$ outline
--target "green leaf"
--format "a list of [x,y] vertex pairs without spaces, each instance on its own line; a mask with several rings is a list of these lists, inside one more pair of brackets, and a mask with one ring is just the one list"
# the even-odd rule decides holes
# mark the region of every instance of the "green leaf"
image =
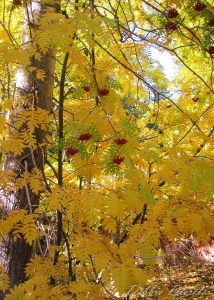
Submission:
[[103,17],[102,19],[106,25],[112,27],[113,28],[117,27],[117,24],[115,20],[110,19],[106,17]]
[[153,195],[149,189],[149,188],[145,183],[141,183],[139,186],[139,192],[141,196],[143,196],[144,199],[147,204],[151,205],[155,205],[155,200]]
[[210,21],[213,17],[213,13],[209,10],[208,9],[204,9],[201,14],[205,19],[206,21]]

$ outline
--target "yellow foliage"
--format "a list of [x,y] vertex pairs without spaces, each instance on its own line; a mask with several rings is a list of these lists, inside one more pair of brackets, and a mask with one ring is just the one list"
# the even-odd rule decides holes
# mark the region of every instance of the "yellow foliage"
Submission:
[[1,264],[0,267],[0,290],[4,292],[8,289],[10,281],[9,277],[5,272],[4,268]]
[[[22,18],[20,12],[23,6],[4,2],[0,4],[2,15],[0,35],[1,90],[0,95],[0,134],[1,156],[6,162],[0,174],[0,188],[6,192],[3,200],[13,198],[15,210],[4,212],[3,202],[0,222],[1,242],[10,235],[15,240],[22,238],[33,248],[31,259],[25,270],[28,280],[12,289],[5,299],[103,299],[126,296],[133,286],[145,286],[150,276],[139,265],[141,261],[149,267],[155,264],[163,243],[175,243],[182,233],[185,237],[193,235],[198,242],[206,242],[214,233],[212,205],[214,192],[213,184],[214,172],[213,123],[214,119],[213,86],[212,10],[210,6],[201,12],[197,11],[190,1],[166,0],[159,5],[157,1],[101,1],[93,7],[93,0],[88,6],[80,2],[61,4],[61,11],[57,13],[52,5],[60,1],[41,1],[47,6],[40,17],[39,10],[30,24],[26,15],[22,41],[21,26]],[[153,59],[153,49],[172,53],[179,70],[172,80],[166,77],[160,61]],[[9,278],[0,267],[0,290],[8,290]],[[23,82],[14,82],[17,65],[22,70]],[[53,74],[43,69],[48,63],[51,55]],[[178,14],[176,18],[170,18],[169,11],[175,7]],[[167,291],[164,287],[160,299],[167,297]],[[175,23],[171,29],[166,26],[169,20]],[[5,117],[9,109],[11,121]],[[12,171],[7,170],[14,164]]]

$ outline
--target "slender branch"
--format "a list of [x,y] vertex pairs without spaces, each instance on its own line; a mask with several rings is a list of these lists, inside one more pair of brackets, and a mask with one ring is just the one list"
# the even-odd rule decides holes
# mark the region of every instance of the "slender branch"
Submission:
[[[197,150],[195,155],[193,156],[197,157],[200,152],[201,152],[205,145],[206,144],[202,143]],[[213,126],[210,130],[209,135],[208,133],[207,137],[210,137],[212,134],[214,130],[214,128]]]
[[[133,226],[137,223],[140,218],[141,218],[141,224],[142,224],[145,217],[146,212],[147,208],[147,204],[144,204],[142,212],[138,214],[135,218],[132,223],[132,227]],[[126,231],[125,232],[122,237],[117,244],[119,247],[121,243],[123,243],[128,235],[129,231],[128,230]]]
[[70,252],[70,247],[68,239],[64,231],[62,230],[63,237],[64,237],[67,250],[68,260],[68,266],[69,276],[71,279],[71,281],[74,281],[75,279],[75,277],[73,273],[72,266],[72,260]]
[[58,173],[49,160],[46,160],[47,165],[51,168],[56,178],[58,178]]
[[[63,179],[63,152],[61,146],[63,139],[63,114],[64,94],[65,79],[66,73],[66,69],[69,56],[69,55],[68,51],[65,55],[61,73],[60,87],[59,100],[59,140],[58,161],[58,185],[62,187]],[[60,246],[61,245],[62,235],[62,215],[61,211],[57,210],[57,221],[58,219],[57,228],[57,233],[56,246]],[[59,254],[59,250],[55,251],[53,266],[54,265],[56,265],[58,261]],[[55,285],[55,280],[52,276],[50,281],[53,286]]]
[[61,186],[62,186],[63,174],[63,152],[61,146],[61,145],[63,141],[63,117],[64,93],[64,87],[65,83],[66,69],[69,56],[69,55],[68,51],[65,55],[62,69],[61,74],[60,86],[59,103],[59,141],[58,160],[58,185]]

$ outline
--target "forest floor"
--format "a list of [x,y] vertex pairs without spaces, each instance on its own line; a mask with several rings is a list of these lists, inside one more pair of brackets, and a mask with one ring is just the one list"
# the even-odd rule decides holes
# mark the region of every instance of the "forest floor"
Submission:
[[[150,279],[151,285],[157,287],[157,292],[155,296],[155,288],[152,296],[152,292],[149,299],[166,299],[187,300],[204,299],[208,300],[214,299],[214,264],[210,264],[201,262],[191,262],[185,265],[184,264],[172,265],[167,265],[159,267],[159,269],[154,272],[154,277]],[[148,293],[145,298],[149,300]],[[155,275],[159,275],[158,277]],[[156,297],[159,296],[159,298]]]
[[[185,257],[176,257],[170,256],[154,266],[152,275],[147,286],[142,288],[136,286],[131,292],[129,299],[145,299],[160,300],[164,299],[169,300],[214,300],[214,263],[205,262],[197,258]],[[142,267],[146,273],[147,270],[151,275],[151,266],[146,267]]]

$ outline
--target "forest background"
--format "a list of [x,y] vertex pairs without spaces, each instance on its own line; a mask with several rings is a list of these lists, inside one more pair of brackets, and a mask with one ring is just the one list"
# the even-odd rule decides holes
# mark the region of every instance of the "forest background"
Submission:
[[[132,286],[145,287],[154,273],[153,265],[170,249],[177,248],[179,242],[193,239],[195,245],[211,245],[214,234],[213,214],[214,176],[213,122],[214,118],[213,60],[214,50],[214,10],[213,1],[174,0],[154,1],[111,0],[105,1],[15,0],[11,1],[1,0],[0,5],[1,12],[0,31],[0,129],[1,170],[0,175],[1,210],[0,229],[0,281],[1,299],[118,299],[127,295]],[[152,49],[169,52],[175,60],[178,71],[171,81],[165,76],[162,65],[152,57]],[[167,287],[163,284],[158,299],[173,299]]]

